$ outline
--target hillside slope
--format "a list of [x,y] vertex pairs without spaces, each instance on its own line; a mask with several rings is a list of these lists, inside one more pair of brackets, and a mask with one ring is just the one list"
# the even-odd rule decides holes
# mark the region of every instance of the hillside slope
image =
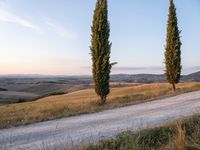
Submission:
[[[146,84],[138,85],[138,84],[127,87],[112,88],[106,105],[99,106],[98,99],[93,89],[84,90],[73,92],[68,94],[52,96],[47,97],[39,99],[40,100],[30,102],[13,104],[0,106],[0,115],[1,113],[0,122],[0,128],[10,127],[12,126],[28,124],[42,121],[55,119],[57,118],[73,116],[88,113],[96,112],[104,110],[109,109],[117,108],[144,102],[168,96],[172,96],[171,87],[169,84],[163,83],[155,84]],[[193,91],[200,90],[200,83],[182,83],[177,86],[177,94]]]
[[[0,105],[5,104],[21,102],[28,101],[37,100],[38,98],[45,97],[51,95],[61,94],[66,93],[77,91],[79,90],[92,88],[93,84],[92,81],[91,76],[42,76],[38,75],[16,76],[12,75],[14,76],[0,76]],[[111,85],[112,87],[116,87],[129,86],[129,84],[135,84],[152,83],[162,83],[166,82],[165,75],[161,74],[162,75],[150,74],[117,74],[115,75],[111,75]],[[182,82],[200,82],[200,72],[198,72],[188,75],[182,76],[181,81]],[[13,93],[11,95],[7,94],[9,93]]]
[[[66,143],[71,144],[82,144],[90,139],[92,142],[98,140],[100,137],[105,139],[115,135],[120,132],[128,130],[135,130],[133,131],[144,129],[148,127],[152,127],[156,125],[160,125],[170,121],[192,115],[200,109],[200,92],[198,91],[160,100],[150,102],[116,109],[104,111],[102,112],[84,115],[51,121],[25,126],[10,129],[0,130],[0,148],[5,145],[9,149],[30,149],[28,148],[35,149],[39,148],[46,149],[51,149],[56,148],[56,144],[68,147],[67,146]],[[12,139],[13,144],[7,139]]]

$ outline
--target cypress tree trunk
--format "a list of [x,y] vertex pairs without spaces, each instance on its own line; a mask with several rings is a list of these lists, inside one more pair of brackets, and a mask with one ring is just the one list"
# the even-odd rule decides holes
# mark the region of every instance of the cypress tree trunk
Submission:
[[92,58],[92,67],[93,79],[95,86],[95,90],[96,94],[100,97],[100,104],[104,104],[106,101],[107,95],[109,94],[110,90],[109,83],[110,79],[110,75],[111,69],[113,64],[110,64],[111,43],[109,42],[110,30],[108,18],[107,1],[108,0],[97,0],[96,5],[96,7],[94,11],[93,20],[93,24],[91,29],[92,31],[91,48],[90,46]]
[[172,92],[176,92],[176,87],[175,83],[172,83]]
[[180,32],[178,28],[178,23],[176,13],[176,9],[173,0],[170,0],[170,4],[169,11],[168,20],[167,35],[165,51],[165,56],[166,74],[166,78],[168,82],[172,85],[172,91],[175,92],[176,90],[176,84],[179,83],[181,75],[181,68],[182,70],[181,61],[181,45],[180,36]]

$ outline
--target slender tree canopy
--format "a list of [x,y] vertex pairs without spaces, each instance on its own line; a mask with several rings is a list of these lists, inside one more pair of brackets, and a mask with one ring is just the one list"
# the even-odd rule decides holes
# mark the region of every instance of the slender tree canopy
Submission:
[[166,72],[166,76],[167,80],[173,87],[173,91],[177,90],[176,89],[174,85],[180,81],[182,65],[181,67],[181,45],[180,36],[180,32],[178,28],[178,23],[176,13],[176,9],[173,0],[170,0],[170,4],[169,11],[168,20],[167,35],[165,51],[165,58]]
[[93,80],[95,84],[95,91],[98,96],[100,96],[102,104],[106,102],[106,98],[110,91],[109,84],[110,79],[110,75],[112,64],[110,64],[110,63],[111,43],[109,42],[110,30],[108,18],[107,1],[108,0],[97,0],[96,5],[96,7],[94,11],[92,30],[91,50],[92,59],[93,65],[92,63]]

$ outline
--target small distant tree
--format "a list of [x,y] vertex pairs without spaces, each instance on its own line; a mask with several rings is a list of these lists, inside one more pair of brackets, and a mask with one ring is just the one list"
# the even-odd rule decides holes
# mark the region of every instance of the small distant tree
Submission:
[[115,63],[111,64],[110,62],[111,44],[109,40],[110,32],[109,22],[108,19],[107,0],[97,0],[96,5],[96,7],[94,11],[93,20],[93,24],[91,29],[92,31],[91,48],[90,46],[92,58],[93,65],[92,63],[93,80],[95,85],[95,90],[96,94],[100,97],[100,104],[104,104],[106,101],[107,95],[109,94],[110,90],[109,84],[110,78],[110,74],[112,66]]
[[176,84],[179,83],[181,75],[181,68],[182,70],[181,61],[181,44],[182,46],[180,39],[180,32],[178,28],[177,18],[176,13],[176,9],[173,0],[170,0],[170,4],[169,11],[168,20],[167,35],[165,51],[165,56],[166,74],[166,78],[168,82],[172,85],[172,89],[174,93],[176,90]]

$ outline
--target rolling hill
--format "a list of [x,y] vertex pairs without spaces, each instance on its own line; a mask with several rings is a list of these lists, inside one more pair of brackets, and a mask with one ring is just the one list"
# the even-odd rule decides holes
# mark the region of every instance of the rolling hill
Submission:
[[[58,76],[36,75],[6,75],[4,76],[0,76],[0,105],[4,104],[22,102],[36,100],[40,98],[52,95],[57,95],[74,92],[79,90],[92,88],[93,84],[92,81],[91,76]],[[117,74],[115,75],[111,75],[111,87],[120,87],[129,86],[133,84],[156,83],[162,83],[166,82],[165,75],[163,74],[159,75],[151,74]],[[200,71],[192,74],[182,76],[181,82],[200,82]]]

